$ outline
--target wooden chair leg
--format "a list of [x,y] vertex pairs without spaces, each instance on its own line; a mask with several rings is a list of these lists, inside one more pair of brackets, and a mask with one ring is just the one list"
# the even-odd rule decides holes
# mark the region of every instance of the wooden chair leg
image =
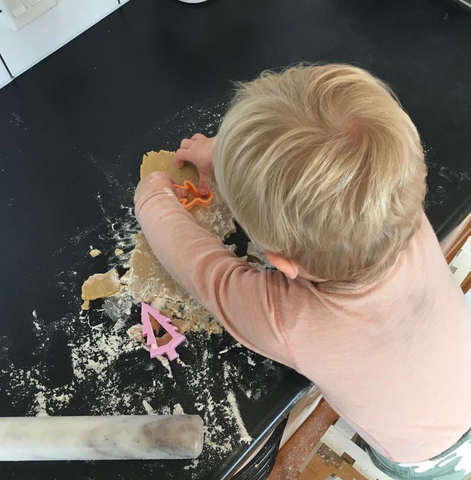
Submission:
[[295,480],[299,475],[300,468],[306,459],[313,450],[329,427],[339,418],[338,414],[334,411],[326,401],[324,399],[298,430],[279,452],[277,460],[270,476],[268,480]]

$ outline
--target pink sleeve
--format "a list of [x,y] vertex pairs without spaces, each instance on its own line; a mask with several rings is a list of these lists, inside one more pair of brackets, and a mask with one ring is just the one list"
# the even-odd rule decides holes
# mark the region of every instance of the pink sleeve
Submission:
[[138,190],[136,196],[136,214],[145,236],[155,255],[170,274],[212,313],[219,319],[232,336],[249,348],[263,355],[290,366],[294,367],[294,362],[289,353],[290,346],[277,317],[280,274],[269,271],[260,272],[225,248],[223,244],[204,229],[196,224],[192,216],[188,214],[168,188],[155,187],[151,189]]

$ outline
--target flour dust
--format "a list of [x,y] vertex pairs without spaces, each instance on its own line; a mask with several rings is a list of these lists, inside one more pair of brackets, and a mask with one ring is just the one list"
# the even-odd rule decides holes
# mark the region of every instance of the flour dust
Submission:
[[[165,415],[198,414],[203,418],[205,426],[205,447],[200,458],[187,464],[184,471],[198,479],[209,470],[218,467],[227,455],[242,444],[251,442],[251,436],[244,420],[244,409],[254,405],[282,378],[282,367],[251,352],[235,342],[226,332],[215,335],[203,330],[185,333],[187,341],[178,348],[180,358],[170,363],[166,358],[151,359],[145,345],[136,339],[140,317],[140,306],[125,292],[92,304],[90,312],[85,313],[80,310],[79,288],[88,275],[115,267],[122,275],[129,267],[129,260],[139,228],[133,213],[132,202],[134,187],[130,174],[121,173],[127,153],[123,152],[123,161],[103,162],[91,154],[84,154],[106,182],[97,194],[93,223],[78,230],[73,237],[64,239],[64,246],[55,252],[63,264],[54,281],[58,293],[67,303],[61,318],[47,318],[38,306],[31,311],[31,342],[34,346],[26,363],[14,355],[11,341],[5,337],[0,338],[0,388],[11,401],[10,415],[23,416],[99,415]],[[167,138],[174,150],[178,139],[199,132],[214,134],[227,105],[225,101],[209,101],[186,109],[152,130],[149,135],[157,144],[135,146],[136,172],[143,153],[154,148],[166,148]],[[89,257],[90,245],[103,253],[95,258]]]

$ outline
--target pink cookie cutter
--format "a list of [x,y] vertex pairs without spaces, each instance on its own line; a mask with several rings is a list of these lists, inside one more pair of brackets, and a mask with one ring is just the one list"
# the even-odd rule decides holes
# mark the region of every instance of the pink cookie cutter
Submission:
[[[174,360],[180,356],[176,351],[176,347],[186,340],[185,336],[179,333],[177,327],[171,324],[171,320],[163,315],[157,310],[143,302],[141,308],[141,320],[143,327],[143,335],[146,339],[146,343],[151,349],[150,356],[153,358],[166,354],[170,361]],[[150,318],[151,315],[164,329],[173,338],[166,345],[158,346]]]

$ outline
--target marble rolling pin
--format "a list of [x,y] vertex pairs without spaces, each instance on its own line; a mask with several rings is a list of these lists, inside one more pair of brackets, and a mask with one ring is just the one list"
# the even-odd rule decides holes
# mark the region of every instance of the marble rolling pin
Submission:
[[199,456],[203,447],[203,421],[199,416],[187,415],[164,416],[151,415],[145,416],[75,417],[20,417],[0,418],[0,461],[77,460],[175,459],[195,458]]

